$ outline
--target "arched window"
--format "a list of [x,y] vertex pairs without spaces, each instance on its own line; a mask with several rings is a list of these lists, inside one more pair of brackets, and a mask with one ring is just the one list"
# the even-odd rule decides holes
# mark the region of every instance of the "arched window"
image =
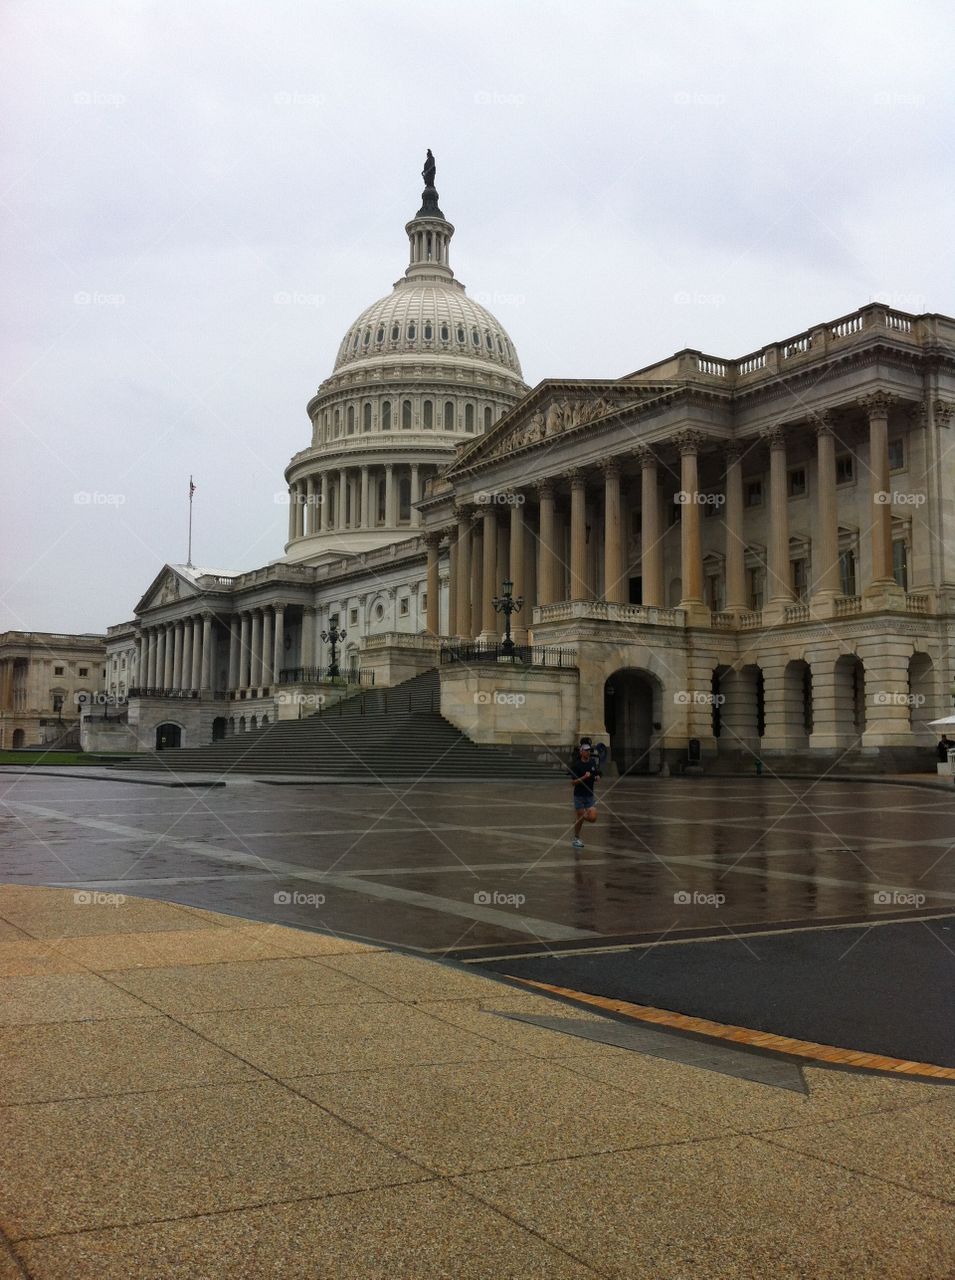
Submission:
[[445,342],[449,341],[450,335],[450,330],[448,324],[442,324],[440,332],[441,340]]
[[367,347],[369,344],[371,336],[371,332],[370,328],[366,328],[363,338],[363,346]]
[[336,437],[340,435],[341,426],[340,409],[337,407],[334,411],[334,434]]
[[390,400],[387,400],[382,403],[381,414],[381,430],[391,430],[391,417],[392,409]]
[[503,356],[504,355],[504,351],[500,334],[497,337],[497,345],[499,354]]
[[484,427],[485,431],[489,431],[492,424],[492,410],[489,406],[484,408]]
[[352,347],[353,352],[357,351],[359,343],[360,337],[359,331],[356,329],[353,336]]
[[402,402],[402,418],[401,423],[402,429],[411,429],[412,425],[412,402],[407,399]]
[[402,476],[399,481],[399,506],[398,515],[399,521],[410,521],[411,510],[410,499],[411,492],[410,477],[406,476]]
[[391,330],[391,341],[396,343],[399,339],[400,335],[400,329],[398,325],[394,324]]
[[347,434],[354,434],[355,424],[355,410],[353,405],[349,405],[347,409]]
[[429,400],[425,400],[423,404],[423,424],[425,429],[433,429],[434,424],[433,415],[433,402]]
[[416,337],[416,326],[414,322],[408,324],[407,336],[409,341],[415,341]]
[[474,423],[474,404],[468,403],[465,407],[465,430],[468,432],[473,433],[475,428]]
[[431,341],[433,337],[433,330],[432,325],[429,320],[424,327],[424,339],[427,341]]
[[480,346],[480,336],[479,332],[477,328],[472,328],[472,343],[476,346]]
[[376,509],[377,511],[377,524],[384,525],[386,518],[386,485],[384,476],[380,476],[376,481],[377,495]]
[[444,430],[453,431],[455,426],[455,420],[454,403],[450,400],[445,402],[444,409]]
[[493,351],[492,339],[490,331],[485,331],[485,337],[487,349]]
[[457,328],[457,340],[459,344],[464,344],[466,341],[466,336],[464,327],[460,324]]
[[363,407],[363,421],[362,428],[363,432],[370,432],[372,428],[372,407],[370,403],[366,402]]
[[379,345],[383,342],[384,338],[384,326],[379,326],[376,333],[376,344]]

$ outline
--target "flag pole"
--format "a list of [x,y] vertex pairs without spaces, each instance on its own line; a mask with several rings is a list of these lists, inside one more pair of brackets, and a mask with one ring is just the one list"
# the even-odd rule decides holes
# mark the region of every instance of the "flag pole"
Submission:
[[188,537],[187,567],[192,568],[192,530],[193,498],[195,487],[192,476],[190,473],[189,484],[189,514]]

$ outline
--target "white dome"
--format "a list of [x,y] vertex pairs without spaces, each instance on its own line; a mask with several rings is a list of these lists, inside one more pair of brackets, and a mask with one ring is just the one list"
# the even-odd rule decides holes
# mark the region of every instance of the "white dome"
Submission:
[[365,360],[379,364],[383,355],[439,356],[446,354],[458,363],[462,360],[505,369],[521,379],[521,368],[513,343],[501,324],[485,307],[467,297],[462,285],[453,280],[425,282],[403,278],[394,287],[393,291],[364,310],[347,332],[340,346],[334,368],[335,374],[344,368],[357,369]]

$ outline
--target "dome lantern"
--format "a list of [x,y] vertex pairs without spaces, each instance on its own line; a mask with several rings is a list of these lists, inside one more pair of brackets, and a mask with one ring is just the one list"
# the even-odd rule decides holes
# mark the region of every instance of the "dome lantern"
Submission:
[[405,273],[406,277],[413,280],[430,279],[453,279],[453,272],[449,264],[449,244],[455,228],[445,218],[438,204],[438,193],[434,186],[436,166],[432,152],[429,147],[422,175],[425,182],[421,207],[415,217],[405,227],[410,243],[410,261]]

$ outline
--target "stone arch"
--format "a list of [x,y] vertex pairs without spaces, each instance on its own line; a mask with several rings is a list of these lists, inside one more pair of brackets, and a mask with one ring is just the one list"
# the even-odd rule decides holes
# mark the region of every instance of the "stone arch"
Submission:
[[726,751],[740,750],[757,752],[764,729],[764,702],[762,669],[755,663],[748,663],[738,667],[730,666],[725,669],[719,681],[719,694],[722,700],[720,708],[720,749]]
[[182,746],[183,726],[175,722],[168,721],[157,725],[155,732],[155,751],[178,749]]
[[15,749],[22,749],[25,745],[25,732],[21,727],[13,730],[12,743],[12,747]]
[[793,749],[808,749],[813,728],[814,715],[813,711],[812,672],[810,664],[803,658],[790,660],[784,668],[782,694],[779,710],[782,723],[778,727],[777,733],[785,738],[786,747]]
[[660,678],[644,668],[628,666],[617,669],[606,678],[604,684],[604,726],[608,738],[609,758],[621,775],[658,773],[662,762],[659,741],[659,727],[662,723],[664,690]]
[[212,741],[215,742],[222,740],[226,735],[227,727],[227,719],[222,716],[218,716],[213,719],[212,726]]
[[928,728],[929,722],[936,718],[936,684],[934,663],[930,653],[915,650],[909,660],[908,669],[909,703],[909,718],[912,731],[924,736],[926,743],[934,739],[933,731]]
[[842,740],[842,745],[859,744],[866,727],[865,678],[865,669],[861,658],[855,652],[839,655],[834,665],[834,717],[837,733]]

